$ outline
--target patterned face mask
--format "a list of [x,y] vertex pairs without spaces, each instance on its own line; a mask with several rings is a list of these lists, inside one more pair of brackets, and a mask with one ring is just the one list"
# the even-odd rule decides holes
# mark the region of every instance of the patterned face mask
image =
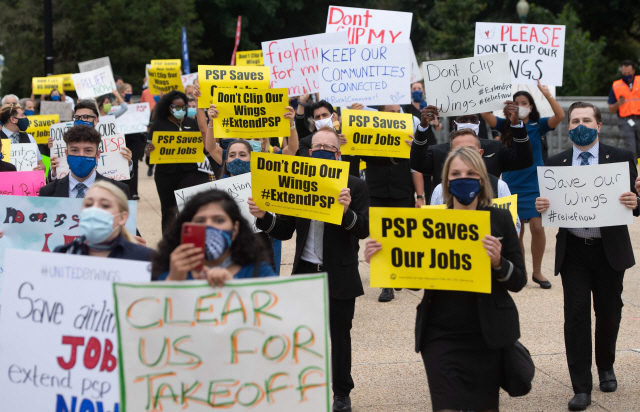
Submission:
[[216,261],[231,247],[232,243],[233,230],[224,231],[207,225],[205,236],[205,259],[209,261]]

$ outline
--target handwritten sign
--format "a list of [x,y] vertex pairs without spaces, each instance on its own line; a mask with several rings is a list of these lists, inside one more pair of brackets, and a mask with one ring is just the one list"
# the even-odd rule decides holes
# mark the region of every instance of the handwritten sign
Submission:
[[21,196],[38,196],[41,187],[45,186],[45,181],[44,170],[32,171],[27,171],[3,172],[0,181],[0,195]]
[[372,257],[370,287],[395,288],[414,288],[464,291],[482,293],[491,293],[491,272],[490,259],[481,241],[484,237],[491,234],[490,215],[488,211],[473,211],[403,208],[385,208],[371,207],[369,213],[371,238],[382,244],[382,250]]
[[347,31],[350,44],[400,43],[405,43],[409,42],[412,18],[412,13],[372,9],[367,9],[336,6],[329,7],[326,29],[327,33],[338,31]]
[[111,69],[111,66],[109,56],[83,62],[79,62],[78,65],[80,73],[88,72],[93,70],[107,66]]
[[254,50],[252,51],[246,51],[236,52],[236,64],[239,66],[264,66],[263,51],[261,50]]
[[40,107],[40,115],[59,115],[59,121],[64,122],[71,121],[73,114],[73,108],[72,103],[58,102],[42,101]]
[[32,135],[38,144],[47,144],[49,137],[49,130],[51,125],[55,124],[59,122],[59,115],[55,114],[51,115],[38,115],[28,116],[27,118],[29,121],[29,126],[25,132]]
[[305,36],[262,42],[262,53],[266,56],[265,65],[271,67],[271,80],[270,87],[287,88],[290,96],[298,96],[309,93],[315,93],[320,92],[319,46],[327,45],[348,44],[347,32],[338,32]]
[[215,189],[227,192],[236,202],[240,210],[242,215],[254,232],[259,232],[260,230],[256,228],[255,223],[256,218],[249,212],[249,207],[247,203],[248,197],[252,196],[251,189],[251,173],[248,173],[231,177],[186,188],[174,191],[179,212],[183,209],[185,204],[193,197],[202,192]]
[[67,74],[63,74],[51,76],[49,77],[61,77],[63,80],[63,90],[66,91],[75,91],[75,87],[73,82],[72,75],[71,73]]
[[316,220],[340,225],[343,216],[344,208],[337,200],[339,193],[342,189],[347,188],[349,163],[345,162],[310,158],[300,158],[264,153],[253,153],[251,157],[252,183],[252,196],[257,205],[263,210],[286,215]]
[[[10,147],[11,153],[10,159],[6,159],[15,166],[18,172],[27,171],[32,171],[38,165],[38,148],[36,143],[11,143]],[[3,179],[5,176],[3,173]]]
[[110,66],[105,66],[93,70],[72,75],[73,80],[79,99],[91,99],[98,96],[111,93],[116,89],[116,86]]
[[150,156],[150,164],[187,163],[193,163],[202,162],[205,157],[203,147],[202,136],[200,132],[153,132],[153,143],[155,147]]
[[542,215],[542,226],[547,227],[580,228],[602,227],[633,224],[633,211],[620,203],[619,198],[621,194],[630,191],[630,183],[629,164],[624,162],[586,166],[566,167],[537,167],[540,196],[549,199],[550,206]]
[[413,134],[413,124],[412,115],[408,114],[355,110],[344,110],[342,114],[343,124],[343,131],[348,144],[341,146],[341,153],[351,155],[410,158],[410,146],[406,144],[404,140],[412,140],[409,136]]
[[[330,394],[328,308],[326,274],[228,281],[223,288],[212,289],[206,282],[156,282],[145,284],[116,283],[114,287],[121,357],[122,411],[208,411],[220,408],[231,411],[285,411],[330,412]],[[176,396],[162,396],[171,393]]]
[[5,272],[2,295],[2,320],[0,324],[0,343],[2,350],[0,362],[0,395],[3,400],[3,411],[120,411],[119,368],[119,355],[112,281],[138,282],[151,280],[147,262],[61,254],[54,254],[11,249],[6,251]]
[[406,44],[386,44],[384,45],[354,45],[346,47],[336,46],[321,46],[320,51],[320,97],[336,106],[350,105],[355,102],[367,105],[402,104],[410,104],[411,100],[410,89],[410,80],[412,71],[408,48]]
[[542,84],[552,86],[562,86],[566,26],[558,25],[521,24],[476,22],[474,55],[486,57],[487,54],[508,52],[510,60],[509,65],[513,84],[531,84],[536,85],[539,79]]
[[[151,114],[149,103],[145,102],[146,103],[130,104],[127,105],[128,109],[121,115],[115,119],[115,122],[118,133],[125,135],[127,134],[142,133],[147,132],[147,125],[149,124],[150,112]],[[120,106],[116,106],[111,109],[112,113],[119,110]]]
[[265,89],[269,88],[270,80],[269,68],[257,66],[212,66],[198,65],[198,78],[200,86],[201,95],[198,99],[198,108],[209,108],[210,104],[214,104],[214,93],[216,88],[255,89]]
[[32,94],[37,95],[50,94],[52,90],[56,90],[63,91],[63,79],[59,77],[51,77],[36,77],[32,78]]
[[411,68],[412,68],[411,72],[410,83],[412,84],[419,81],[423,79],[420,65],[418,63],[414,49],[410,41],[407,45],[410,61],[411,59]]
[[428,105],[437,106],[442,116],[457,116],[469,113],[479,113],[502,109],[504,105],[504,101],[512,98],[512,87],[507,52],[485,56],[450,60],[423,62],[423,72],[426,94],[425,98]]

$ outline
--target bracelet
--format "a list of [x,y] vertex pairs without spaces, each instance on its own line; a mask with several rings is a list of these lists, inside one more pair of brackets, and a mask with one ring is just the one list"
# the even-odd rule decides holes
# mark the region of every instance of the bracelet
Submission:
[[295,130],[296,128],[295,123],[294,125],[290,127],[290,130]]

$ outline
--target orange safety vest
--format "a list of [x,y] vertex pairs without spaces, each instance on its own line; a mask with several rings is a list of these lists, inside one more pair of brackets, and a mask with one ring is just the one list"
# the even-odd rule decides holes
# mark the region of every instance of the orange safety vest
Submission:
[[622,97],[627,101],[619,107],[618,112],[620,117],[627,117],[633,115],[640,115],[640,75],[634,77],[633,90],[630,90],[627,83],[620,79],[615,81],[612,86],[615,95],[618,100]]

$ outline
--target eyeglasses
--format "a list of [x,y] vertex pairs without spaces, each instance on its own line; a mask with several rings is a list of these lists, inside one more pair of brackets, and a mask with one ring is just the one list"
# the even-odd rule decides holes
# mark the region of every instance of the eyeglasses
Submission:
[[170,106],[176,110],[183,110],[183,111],[187,109],[187,107],[183,105],[182,106],[170,105]]
[[312,146],[313,151],[324,150],[335,153],[336,152],[339,150],[336,146],[331,145],[327,144],[317,144]]
[[77,115],[73,116],[74,120],[91,121],[92,121],[97,118],[96,116],[92,115]]

